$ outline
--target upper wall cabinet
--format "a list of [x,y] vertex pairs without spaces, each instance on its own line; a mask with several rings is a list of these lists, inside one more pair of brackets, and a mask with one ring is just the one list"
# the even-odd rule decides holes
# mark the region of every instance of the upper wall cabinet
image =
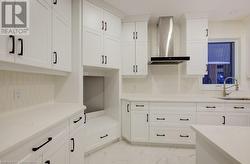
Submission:
[[122,30],[122,75],[127,76],[140,75],[144,76],[148,74],[148,24],[145,20],[145,22],[135,22],[123,23]]
[[204,18],[185,18],[182,25],[182,34],[183,32],[182,39],[183,53],[190,57],[190,61],[187,62],[185,70],[187,75],[202,76],[203,76],[207,73],[208,53],[208,20]]
[[66,72],[71,72],[71,0],[54,0],[53,2],[49,1],[41,0],[31,0],[30,3],[30,35],[20,36],[17,35],[13,36],[0,36],[0,61],[29,66],[48,69],[49,70],[54,70]]
[[83,40],[83,65],[85,66],[102,67],[118,69],[120,68],[120,42],[121,24],[121,20],[117,17],[105,10],[94,5],[89,2],[85,1],[84,6],[83,19],[84,25]]

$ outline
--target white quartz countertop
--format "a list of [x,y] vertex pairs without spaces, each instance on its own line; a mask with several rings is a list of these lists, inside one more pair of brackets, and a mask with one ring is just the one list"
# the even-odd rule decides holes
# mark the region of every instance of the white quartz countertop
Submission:
[[165,95],[123,95],[122,98],[123,100],[132,101],[137,101],[156,102],[174,102],[199,103],[207,103],[211,102],[216,103],[250,103],[250,101],[248,100],[227,100],[219,99],[219,97],[209,97],[190,95],[175,95],[171,96]]
[[225,155],[230,158],[231,158],[233,162],[241,164],[250,164],[250,153],[249,155],[250,149],[250,127],[241,127],[213,126],[204,126],[199,125],[191,127],[201,136],[205,139],[217,149],[221,151]]
[[0,156],[7,152],[24,143],[31,138],[37,135],[51,127],[63,121],[68,119],[75,114],[85,110],[87,108],[78,104],[62,103],[51,103],[47,104],[44,104],[27,108],[14,113],[0,115]]

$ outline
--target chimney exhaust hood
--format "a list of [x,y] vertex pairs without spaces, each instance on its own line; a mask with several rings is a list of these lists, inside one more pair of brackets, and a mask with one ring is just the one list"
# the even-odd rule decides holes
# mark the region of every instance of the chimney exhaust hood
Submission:
[[159,51],[159,56],[152,56],[150,61],[149,64],[154,65],[161,64],[177,64],[190,60],[190,57],[188,56],[174,56],[174,19],[172,16],[168,16],[166,17],[161,17],[159,18],[158,27],[158,33]]

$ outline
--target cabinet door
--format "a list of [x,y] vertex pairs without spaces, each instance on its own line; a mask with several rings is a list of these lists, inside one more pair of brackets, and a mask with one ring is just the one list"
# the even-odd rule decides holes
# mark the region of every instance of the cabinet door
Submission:
[[190,56],[191,60],[187,62],[187,74],[190,75],[195,75],[204,76],[206,73],[207,68],[208,54],[208,46],[207,42],[188,42],[187,45],[187,55]]
[[134,142],[147,142],[149,138],[149,133],[148,116],[148,112],[146,111],[132,111],[131,114],[131,140]]
[[208,125],[224,125],[223,122],[224,124],[224,120],[225,114],[223,113],[218,113],[204,112],[201,112],[197,113],[197,124]]
[[[32,66],[47,68],[51,68],[51,19],[52,15],[51,12],[51,7],[43,0],[33,0],[31,1],[30,2],[30,35],[17,37],[17,55],[15,57],[15,62],[19,64],[31,65]],[[23,54],[21,54],[21,41],[19,40],[18,39],[23,39]]]
[[144,41],[136,41],[136,56],[135,54],[136,58],[136,75],[147,75],[148,73],[148,43]]
[[249,126],[249,121],[250,119],[249,114],[245,113],[230,113],[232,114],[227,114],[226,117],[226,125],[233,126]]
[[135,55],[136,51],[135,38],[134,34],[135,32],[135,23],[123,23],[122,28],[122,41],[121,45],[122,63],[122,75],[135,75],[134,68],[135,64]]
[[123,101],[122,104],[122,135],[125,139],[130,140],[130,122],[131,124],[130,116],[131,118],[130,114],[131,112],[130,103],[126,101]]
[[208,20],[206,19],[188,19],[187,22],[187,41],[199,41],[206,40],[207,42],[208,32]]
[[11,54],[10,51],[12,51],[14,45],[13,44],[12,40],[9,36],[1,35],[0,38],[0,61],[13,62],[14,62],[14,54]]
[[103,49],[103,34],[104,24],[103,17],[103,13],[102,9],[99,8],[90,3],[85,1],[85,7],[83,20],[84,24],[84,34],[83,38],[84,38],[83,44],[84,49],[83,56],[83,65],[88,66],[95,66],[99,67],[103,66],[104,62],[103,57],[104,56]]
[[136,33],[137,31],[136,37],[136,41],[138,42],[142,42],[140,41],[144,42],[147,42],[148,40],[148,23],[146,22],[136,22]]
[[107,35],[105,35],[104,38],[104,55],[106,59],[105,60],[104,58],[106,67],[113,68],[120,68],[121,63],[120,52],[120,41],[117,39],[113,37],[111,37]]
[[83,164],[84,162],[84,129],[82,126],[81,128],[77,128],[79,129],[71,136],[70,145],[71,145],[70,148],[70,158],[69,156],[70,160],[70,164]]
[[71,29],[54,11],[53,18],[53,43],[52,56],[53,62],[52,60],[53,68],[57,70],[70,72],[71,70]]
[[48,156],[47,156],[46,152],[47,153],[46,151],[43,158],[43,163],[48,164],[68,164],[68,144],[66,143],[62,145],[60,145],[62,146],[58,148],[58,149]]
[[104,14],[105,26],[105,35],[109,35],[110,37],[114,37],[118,39],[120,39],[121,31],[121,19],[104,10]]
[[71,0],[53,0],[53,9],[61,18],[62,19],[67,22],[70,22],[71,16]]

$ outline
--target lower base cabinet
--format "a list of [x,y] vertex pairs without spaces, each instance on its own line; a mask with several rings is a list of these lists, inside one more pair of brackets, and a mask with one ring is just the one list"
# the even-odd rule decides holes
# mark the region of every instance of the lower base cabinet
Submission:
[[148,125],[149,119],[149,115],[147,111],[132,111],[131,114],[131,138],[132,142],[148,142],[149,140],[149,123]]
[[75,131],[76,132],[72,134],[70,138],[69,151],[70,151],[69,158],[70,164],[83,164],[84,162],[84,144],[83,140],[84,136],[84,127],[81,127]]

